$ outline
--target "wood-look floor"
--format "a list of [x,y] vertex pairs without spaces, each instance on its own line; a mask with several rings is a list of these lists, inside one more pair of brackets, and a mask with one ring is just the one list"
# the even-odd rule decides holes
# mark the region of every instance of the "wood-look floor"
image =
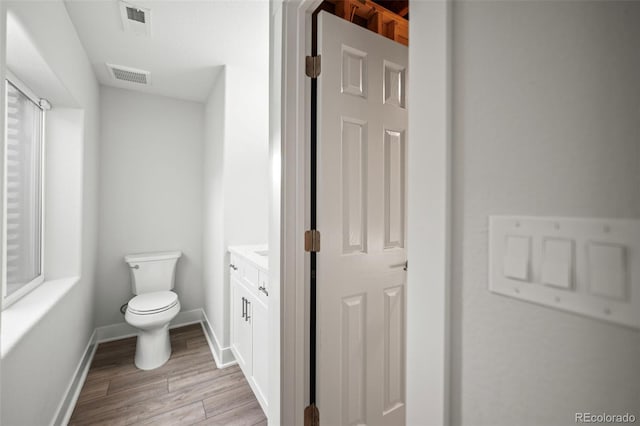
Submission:
[[171,330],[172,355],[168,362],[160,368],[149,371],[138,370],[134,364],[136,337],[99,344],[69,424],[74,425],[236,425],[267,425],[266,418],[242,373],[237,365],[220,370],[216,367],[200,324],[196,324]]

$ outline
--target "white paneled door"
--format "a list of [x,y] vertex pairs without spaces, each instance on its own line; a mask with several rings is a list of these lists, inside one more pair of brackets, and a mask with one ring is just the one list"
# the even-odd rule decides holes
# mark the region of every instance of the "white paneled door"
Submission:
[[318,79],[317,206],[317,228],[322,234],[322,249],[317,255],[317,402],[321,425],[403,425],[405,421],[405,311],[406,210],[407,47],[322,11],[318,16],[318,52],[321,56],[321,73]]

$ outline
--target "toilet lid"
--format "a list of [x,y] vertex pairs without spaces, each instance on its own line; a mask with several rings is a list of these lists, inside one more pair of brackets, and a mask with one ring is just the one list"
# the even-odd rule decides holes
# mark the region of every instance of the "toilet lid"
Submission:
[[129,301],[128,308],[131,312],[138,313],[151,313],[163,311],[175,306],[178,302],[177,294],[171,291],[160,291],[158,292],[154,292],[138,295]]

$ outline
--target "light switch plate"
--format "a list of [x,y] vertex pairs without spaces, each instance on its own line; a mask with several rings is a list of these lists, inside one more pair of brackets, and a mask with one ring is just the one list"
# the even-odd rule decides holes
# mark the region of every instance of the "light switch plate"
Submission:
[[[640,329],[640,220],[505,216],[491,216],[489,226],[489,290],[493,293],[557,309]],[[528,258],[528,268],[523,267],[523,258]],[[528,241],[529,253],[525,250]]]

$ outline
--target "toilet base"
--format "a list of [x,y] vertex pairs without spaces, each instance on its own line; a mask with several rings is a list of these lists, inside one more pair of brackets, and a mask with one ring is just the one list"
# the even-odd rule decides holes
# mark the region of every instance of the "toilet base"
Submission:
[[136,367],[142,370],[151,370],[160,367],[166,363],[170,357],[171,353],[171,347],[168,326],[168,324],[155,330],[139,330],[136,344],[135,363]]

